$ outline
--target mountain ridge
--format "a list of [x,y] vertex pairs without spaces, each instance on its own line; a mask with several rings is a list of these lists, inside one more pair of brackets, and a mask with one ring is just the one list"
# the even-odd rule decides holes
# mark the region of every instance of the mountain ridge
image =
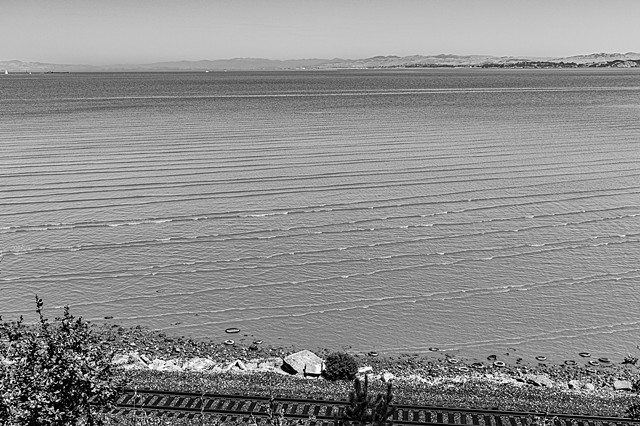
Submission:
[[357,59],[344,59],[340,58],[326,59],[316,58],[302,59],[277,60],[262,58],[239,58],[189,61],[188,60],[157,62],[146,64],[118,64],[101,66],[77,64],[56,64],[40,62],[26,62],[18,60],[0,61],[0,70],[11,72],[136,72],[217,71],[263,71],[315,69],[319,70],[342,69],[406,68],[427,67],[526,67],[535,68],[552,67],[640,67],[640,53],[631,52],[623,53],[604,53],[604,52],[564,57],[540,57],[442,54],[426,56],[422,55],[399,56],[391,55]]

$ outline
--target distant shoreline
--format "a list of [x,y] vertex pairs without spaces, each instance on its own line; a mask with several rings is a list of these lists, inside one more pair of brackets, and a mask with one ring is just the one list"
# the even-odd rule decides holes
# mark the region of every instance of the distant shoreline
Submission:
[[462,68],[552,69],[561,68],[640,68],[640,53],[629,52],[624,54],[616,53],[602,53],[555,58],[543,57],[506,56],[502,57],[483,55],[456,55],[444,54],[428,56],[418,55],[401,57],[397,56],[378,56],[361,59],[310,59],[276,60],[261,58],[242,58],[190,61],[175,61],[140,64],[88,65],[80,64],[61,64],[13,60],[7,61],[0,60],[0,72],[6,70],[10,73],[25,72],[47,73],[70,72],[194,72],[255,71],[301,71],[365,69]]
[[359,71],[397,71],[436,70],[538,70],[542,71],[547,70],[629,70],[636,69],[640,70],[640,66],[612,66],[596,65],[586,66],[582,65],[570,66],[520,66],[510,65],[506,66],[500,65],[472,66],[443,66],[416,66],[394,67],[350,68],[296,69],[262,69],[240,70],[121,70],[87,71],[12,71],[7,75],[0,73],[0,78],[7,77],[14,75],[68,75],[73,74],[77,75],[82,74],[86,75],[95,74],[198,74],[209,73],[213,75],[217,74],[232,73],[252,73],[261,72],[268,73],[301,72],[299,73],[312,72]]

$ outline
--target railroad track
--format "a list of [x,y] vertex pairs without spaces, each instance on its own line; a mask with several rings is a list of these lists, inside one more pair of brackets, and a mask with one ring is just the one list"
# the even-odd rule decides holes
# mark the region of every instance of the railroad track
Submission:
[[[202,414],[218,416],[221,421],[248,421],[252,414],[258,424],[266,424],[267,413],[270,399],[266,397],[164,391],[144,389],[124,389],[116,404],[115,412],[160,412],[164,415],[193,418]],[[418,406],[398,404],[392,420],[395,425],[415,426],[419,425],[436,426],[530,426],[533,419],[538,418],[546,419],[549,426],[640,426],[640,422],[628,418],[614,417],[590,416],[575,414],[557,414],[456,408],[433,406]],[[276,398],[277,411],[283,410],[285,417],[289,420],[308,422],[310,426],[333,426],[336,415],[340,416],[348,402],[344,401],[319,400],[284,398]]]

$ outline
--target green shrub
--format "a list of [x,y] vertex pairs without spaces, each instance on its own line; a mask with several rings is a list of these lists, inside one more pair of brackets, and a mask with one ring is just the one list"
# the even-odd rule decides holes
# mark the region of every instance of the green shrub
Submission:
[[103,417],[97,414],[101,407],[110,406],[116,399],[118,386],[111,363],[112,353],[102,347],[101,343],[81,318],[76,318],[69,313],[69,308],[65,306],[62,318],[56,318],[53,324],[44,317],[42,311],[43,301],[36,296],[36,310],[40,321],[34,325],[25,325],[21,316],[17,321],[3,322],[0,316],[0,418],[10,425],[75,425],[80,423],[91,425],[101,424]]
[[335,352],[328,355],[325,361],[325,369],[323,373],[324,377],[328,380],[353,380],[358,372],[358,364],[354,357],[347,353],[341,352]]

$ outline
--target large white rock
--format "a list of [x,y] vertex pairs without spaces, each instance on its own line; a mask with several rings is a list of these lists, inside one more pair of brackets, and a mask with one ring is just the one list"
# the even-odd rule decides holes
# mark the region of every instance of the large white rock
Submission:
[[212,366],[209,371],[211,373],[221,373],[223,372],[223,368],[221,365],[215,364],[217,365]]
[[629,390],[629,391],[633,389],[633,385],[632,385],[631,381],[623,380],[615,380],[613,384],[614,389],[617,390]]
[[165,364],[165,361],[161,359],[154,359],[148,366],[148,368],[152,370],[156,370],[161,371]]
[[307,376],[314,376],[316,377],[321,375],[322,371],[322,364],[306,364],[304,370],[304,375]]
[[274,371],[278,371],[276,370],[282,371],[283,362],[282,358],[267,358],[269,359],[260,360],[258,364],[258,369],[265,370]]
[[112,359],[112,363],[118,366],[120,366],[127,370],[132,369],[142,369],[147,368],[147,364],[140,356],[137,352],[131,352],[127,354],[120,354],[115,355]]
[[170,372],[176,371],[180,371],[183,369],[176,360],[169,359],[171,360],[154,359],[147,367],[152,370]]
[[370,366],[363,366],[358,369],[358,374],[364,374],[371,373],[373,372],[373,368]]
[[237,360],[233,360],[225,365],[222,370],[222,372],[230,372],[234,371],[237,367]]
[[570,380],[568,383],[569,390],[570,389],[580,389],[582,388],[582,384],[580,381],[576,380]]
[[319,375],[322,372],[323,360],[311,351],[307,350],[305,350],[289,355],[283,359],[282,369],[291,374],[297,374],[304,375],[305,371],[310,372],[306,374],[316,374],[311,372],[320,371]]
[[129,364],[129,358],[128,354],[115,354],[112,359],[112,364],[119,366]]
[[274,372],[280,374],[289,374],[282,369],[283,361],[281,358],[271,358],[264,360],[257,360],[256,363],[257,364],[253,371],[258,372]]
[[527,382],[536,386],[550,387],[554,387],[554,382],[549,377],[544,375],[539,375],[529,374],[524,376]]
[[2,364],[8,366],[12,365],[16,363],[16,361],[7,359],[1,356],[0,357],[0,364]]
[[421,376],[414,374],[412,374],[408,376],[408,380],[411,381],[419,383],[424,383],[428,382],[428,380]]
[[203,372],[201,371],[206,371],[211,369],[217,364],[213,360],[206,358],[193,358],[188,360],[184,362],[183,369],[185,370]]
[[387,383],[392,381],[395,377],[392,373],[388,372],[384,372],[384,373],[380,375],[380,379],[384,382]]
[[182,368],[178,360],[175,360],[171,359],[167,361],[166,362],[163,371],[180,371],[183,369]]
[[254,371],[258,369],[258,362],[256,361],[247,361],[245,364],[245,366],[246,370],[250,372]]

